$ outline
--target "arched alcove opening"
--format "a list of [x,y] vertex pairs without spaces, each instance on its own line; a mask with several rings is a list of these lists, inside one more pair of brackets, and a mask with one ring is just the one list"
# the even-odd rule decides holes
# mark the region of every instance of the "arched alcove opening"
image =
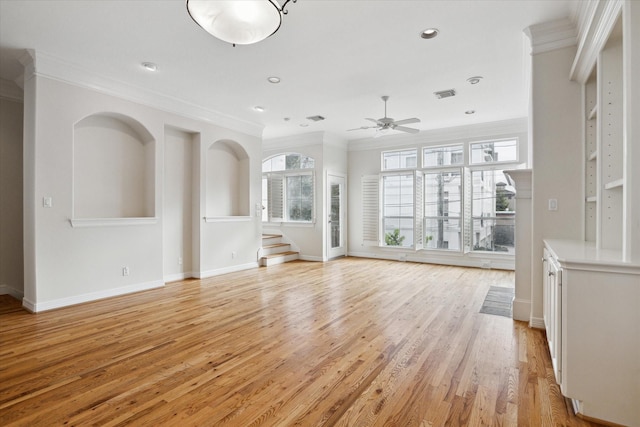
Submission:
[[206,217],[250,216],[250,159],[244,148],[235,141],[227,140],[213,142],[207,151],[206,160]]
[[74,124],[73,157],[73,218],[130,218],[155,216],[155,140],[148,130],[137,121],[125,115],[114,113],[99,113],[87,117]]

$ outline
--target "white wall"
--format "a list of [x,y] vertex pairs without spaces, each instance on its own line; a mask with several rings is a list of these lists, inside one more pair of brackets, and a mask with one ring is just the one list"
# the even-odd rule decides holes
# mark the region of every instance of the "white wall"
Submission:
[[528,162],[527,155],[528,151],[527,118],[523,118],[500,122],[426,131],[413,135],[404,135],[400,134],[374,139],[351,141],[349,145],[348,162],[348,180],[349,208],[348,212],[349,236],[349,254],[354,256],[446,264],[479,267],[489,263],[492,268],[514,269],[514,258],[496,254],[465,254],[453,251],[421,250],[367,246],[363,244],[362,227],[362,177],[381,173],[381,152],[406,148],[417,148],[420,157],[422,147],[471,142],[515,137],[519,139],[518,163],[524,167]]
[[9,294],[17,298],[23,298],[23,239],[22,234],[23,220],[22,216],[23,210],[23,165],[23,102],[14,99],[6,98],[0,93],[0,294]]
[[194,184],[199,178],[193,166],[196,159],[197,147],[192,134],[178,129],[167,127],[165,131],[164,148],[165,153],[164,172],[164,200],[163,219],[164,237],[163,241],[164,253],[164,281],[178,280],[190,277],[198,270],[194,268],[193,233],[194,225],[194,201],[199,199]]
[[[257,266],[257,253],[260,243],[260,218],[249,218],[246,222],[204,223],[205,197],[203,190],[205,149],[217,140],[235,141],[243,147],[250,159],[250,201],[259,202],[261,146],[258,137],[162,111],[115,96],[40,75],[28,66],[25,84],[25,208],[25,274],[24,305],[31,310],[37,311],[164,285],[163,233],[164,171],[165,163],[174,160],[165,156],[164,135],[165,127],[177,128],[194,135],[192,145],[198,156],[194,163],[198,179],[192,183],[198,195],[192,200],[195,213],[191,229],[200,231],[191,240],[198,258],[192,262],[194,275],[201,277]],[[83,222],[71,227],[73,176],[73,125],[85,116],[106,112],[116,113],[132,118],[146,128],[156,145],[152,170],[154,174],[154,210],[156,217],[144,223],[115,220],[108,226]],[[52,197],[52,208],[43,208],[42,197]],[[129,276],[122,275],[125,265],[129,270]],[[236,253],[232,258],[228,252],[232,250]],[[184,185],[178,192],[186,193]],[[185,161],[181,156],[176,163]],[[175,164],[177,170],[184,166]]]
[[[578,83],[569,81],[568,77],[576,52],[576,47],[572,46],[535,54],[532,58],[532,83],[531,139],[533,147],[532,202],[533,217],[532,238],[532,293],[531,324],[542,328],[542,268],[543,238],[566,239],[582,239],[584,226],[583,208],[584,198],[582,172],[584,163],[581,128],[582,124],[581,87]],[[549,199],[556,199],[558,207],[557,211],[549,211],[548,206]]]

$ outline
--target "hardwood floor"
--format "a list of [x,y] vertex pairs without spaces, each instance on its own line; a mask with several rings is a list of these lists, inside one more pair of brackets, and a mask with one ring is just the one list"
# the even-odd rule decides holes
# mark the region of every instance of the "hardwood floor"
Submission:
[[543,333],[509,318],[478,313],[489,286],[513,286],[513,272],[350,258],[324,263],[296,262],[199,280],[172,283],[159,289],[33,315],[15,308],[20,304],[4,297],[0,314],[0,425],[48,426],[53,425],[307,426],[478,426],[595,426],[573,416],[554,381]]

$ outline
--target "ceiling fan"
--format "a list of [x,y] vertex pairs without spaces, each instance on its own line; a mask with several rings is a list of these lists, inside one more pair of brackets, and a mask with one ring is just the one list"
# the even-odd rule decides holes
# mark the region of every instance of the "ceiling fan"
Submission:
[[403,125],[414,123],[419,123],[420,119],[416,118],[412,118],[396,121],[392,118],[387,117],[387,102],[390,96],[382,96],[381,98],[385,105],[385,112],[384,117],[379,119],[367,118],[364,119],[375,123],[375,126],[362,126],[358,128],[350,129],[348,131],[367,129],[376,129],[376,133],[375,137],[379,136],[389,130],[395,130],[414,134],[419,132],[419,129],[412,128],[404,126]]

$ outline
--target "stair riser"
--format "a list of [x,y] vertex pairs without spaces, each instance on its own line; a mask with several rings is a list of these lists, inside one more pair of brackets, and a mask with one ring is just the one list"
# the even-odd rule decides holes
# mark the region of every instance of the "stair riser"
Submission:
[[286,245],[284,246],[280,246],[272,248],[263,248],[262,252],[263,256],[275,254],[285,252],[287,252],[291,250],[291,246],[290,245]]
[[298,254],[290,254],[292,255],[281,256],[283,257],[266,258],[262,258],[261,261],[261,265],[264,266],[270,266],[280,264],[298,259]]

